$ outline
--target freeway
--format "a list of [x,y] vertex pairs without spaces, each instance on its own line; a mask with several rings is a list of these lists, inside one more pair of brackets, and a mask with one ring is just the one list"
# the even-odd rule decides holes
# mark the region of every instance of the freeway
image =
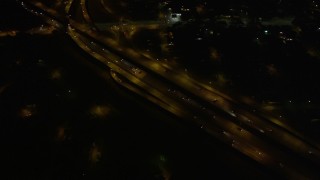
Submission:
[[[66,19],[70,20],[66,27],[68,33],[77,44],[85,51],[112,69],[111,75],[119,84],[146,98],[170,112],[197,125],[210,135],[226,143],[256,161],[275,171],[279,172],[291,179],[308,179],[319,178],[315,170],[320,166],[320,157],[319,144],[311,141],[289,127],[280,120],[263,112],[251,111],[258,107],[249,107],[238,100],[223,93],[197,79],[178,66],[174,66],[165,62],[159,62],[130,47],[121,46],[119,42],[96,30],[95,24],[90,17],[90,13],[87,8],[88,1],[84,0],[76,1],[71,0],[60,4],[67,4],[66,9]],[[32,4],[53,16],[58,13],[38,2]],[[82,13],[82,17],[78,17],[79,15],[70,14],[72,8],[81,9]],[[102,1],[90,1],[90,3],[99,3],[94,6],[100,6]],[[103,4],[104,8],[109,9],[107,13],[112,13],[107,4]],[[143,26],[135,24],[130,24],[139,28],[143,28]]]
[[[158,62],[148,57],[141,56],[142,52],[138,52],[131,48],[121,47],[117,41],[116,43],[113,39],[103,37],[98,34],[92,32],[88,35],[101,41],[100,42],[108,46],[108,45],[112,44],[112,49],[120,50],[119,54],[120,53],[133,60],[138,64],[142,65],[144,68],[149,69],[154,72],[186,90],[208,102],[213,106],[221,109],[230,115],[235,116],[243,123],[256,129],[261,132],[272,131],[271,136],[276,133],[276,126],[272,129],[270,126],[265,120],[269,120],[277,125],[280,125],[286,130],[288,130],[295,135],[299,133],[292,131],[287,125],[281,124],[281,121],[274,118],[267,118],[262,120],[256,115],[249,110],[245,108],[239,103],[234,99],[202,83],[198,80],[191,77],[182,69],[178,67],[172,67],[172,65],[165,64],[164,62]],[[296,145],[296,147],[289,147],[295,149],[304,149],[304,153],[308,153],[308,152],[313,150],[313,148],[309,149],[303,147],[303,142],[298,139],[295,139],[296,142],[291,144],[294,146]],[[284,137],[279,137],[276,134],[275,140],[279,140],[283,139],[282,144],[290,139],[290,133]],[[85,17],[90,17],[87,10],[83,10]],[[82,8],[86,8],[86,6],[83,6],[84,3],[82,3]],[[289,139],[285,139],[288,135]],[[318,150],[319,146],[316,145]],[[90,1],[91,3],[96,1]],[[248,109],[254,109],[254,107]],[[251,120],[248,123],[248,119]],[[319,154],[316,156],[320,157]]]
[[[137,93],[144,95],[148,99],[152,99],[152,101],[178,116],[193,122],[197,123],[198,126],[206,131],[206,132],[230,145],[234,148],[244,153],[262,164],[278,171],[286,172],[289,177],[296,177],[304,178],[295,170],[303,171],[307,171],[309,170],[304,168],[306,167],[286,153],[278,150],[276,146],[267,145],[265,142],[258,138],[252,133],[246,130],[235,123],[216,113],[200,105],[192,99],[180,93],[175,90],[171,90],[171,87],[160,82],[154,79],[150,81],[147,74],[142,77],[144,77],[143,81],[137,79],[138,75],[127,73],[131,71],[126,67],[126,63],[121,64],[121,59],[114,59],[113,55],[108,52],[108,55],[104,56],[100,46],[100,52],[97,44],[91,42],[80,34],[76,34],[71,31],[72,37],[76,37],[75,41],[85,50],[93,56],[103,62],[105,62],[111,66],[113,70],[112,74],[116,81],[122,85],[137,92],[136,89],[144,89],[143,93]],[[193,112],[200,111],[202,112],[198,114],[193,114],[187,109],[191,105]],[[149,85],[143,82],[149,82],[157,86],[157,90]],[[189,103],[179,103],[180,99],[184,99]],[[125,80],[119,80],[117,73],[121,75]],[[122,65],[118,66],[112,65],[112,62]],[[129,80],[130,84],[124,83],[124,82]],[[173,96],[171,95],[172,91],[174,91]],[[166,90],[168,93],[164,94]]]

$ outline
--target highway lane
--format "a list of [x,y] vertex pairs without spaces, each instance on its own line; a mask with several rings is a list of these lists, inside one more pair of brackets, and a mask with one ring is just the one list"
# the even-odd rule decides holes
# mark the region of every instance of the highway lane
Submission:
[[[141,56],[141,54],[130,48],[121,47],[112,39],[101,36],[92,31],[89,35],[108,46],[113,46],[110,48],[120,51],[119,53],[126,55],[128,57],[144,67],[162,76],[187,90],[195,95],[200,97],[214,106],[222,109],[226,112],[233,116],[237,116],[238,120],[256,130],[262,134],[262,136],[266,136],[270,137],[281,144],[285,145],[313,161],[315,157],[320,157],[317,143],[314,148],[308,144],[308,140],[298,133],[294,131],[277,119],[273,117],[267,118],[261,118],[261,116],[267,116],[263,114],[256,115],[257,113],[250,112],[246,107],[230,97],[200,83],[196,80],[189,77],[184,70],[174,67],[174,70],[166,66],[153,60],[152,61],[146,57]],[[265,120],[268,120],[281,126],[279,127],[274,125]],[[280,129],[285,128],[289,133]],[[311,157],[309,152],[313,152]],[[315,159],[318,163],[319,159]],[[276,133],[280,131],[282,133]],[[298,138],[294,137],[298,135]]]
[[[231,122],[224,117],[217,114],[215,117],[215,121],[207,121],[201,120],[201,117],[193,118],[191,120],[196,123],[207,132],[217,138],[229,144],[240,151],[259,162],[269,167],[278,171],[285,171],[290,178],[299,177],[303,178],[305,176],[298,173],[301,171],[307,171],[302,174],[312,174],[311,172],[307,173],[308,171],[302,163],[296,161],[292,161],[292,157],[289,156],[284,152],[279,151],[276,147],[268,145],[252,134],[241,127]],[[172,112],[178,116],[185,119],[189,119],[194,116],[187,113],[180,113],[188,110],[183,106],[187,106],[185,104],[181,105],[176,103],[174,105],[171,99],[164,96],[159,96],[159,94],[152,94],[157,98],[161,97],[161,101],[165,101],[168,100],[169,102],[165,103],[163,107],[169,111],[173,106],[176,110]],[[127,80],[131,81],[131,85],[128,85],[128,83],[123,84],[123,80],[117,80],[120,84],[127,87],[130,86],[129,90],[134,88],[131,88],[140,84],[131,79],[130,74],[126,74],[120,71],[120,69],[115,69],[120,73],[125,76]],[[101,53],[96,53],[97,49],[97,46],[93,46],[92,49],[88,49],[87,43],[83,37],[82,40],[82,47],[86,47],[87,52],[92,54],[94,56],[97,54],[101,55]],[[153,92],[149,88],[143,87],[141,88],[149,92]],[[76,37],[81,37],[81,35],[77,33]],[[163,104],[159,100],[155,103]],[[213,113],[207,112],[210,117]],[[111,56],[109,55],[105,57],[107,59]],[[142,96],[146,96],[145,92]],[[206,116],[205,119],[209,119]]]
[[[298,132],[290,127],[289,125],[285,124],[285,120],[284,120],[278,117],[280,116],[275,116],[263,110],[259,104],[251,100],[250,102],[247,101],[247,97],[246,100],[240,99],[235,100],[235,98],[230,98],[216,90],[211,84],[209,85],[206,83],[200,83],[198,85],[205,88],[203,89],[207,89],[214,92],[223,97],[224,97],[228,98],[226,99],[232,102],[229,103],[236,105],[234,106],[242,106],[242,109],[246,110],[245,112],[243,111],[239,112],[242,113],[248,114],[253,113],[250,111],[254,111],[258,110],[260,119],[263,119],[270,122],[275,124],[285,129],[291,133],[295,136],[297,136],[307,142],[311,142],[308,144],[314,144],[319,150],[319,143],[314,141],[310,140],[302,135],[300,132]],[[136,30],[133,31],[139,31],[139,29],[147,29],[151,26],[147,24],[143,25],[144,22],[142,22],[130,23],[130,22],[125,26],[132,27]],[[179,70],[179,67],[174,66],[171,64],[167,64],[164,62],[159,62],[160,65],[168,67],[166,68],[175,67],[170,69],[175,69],[174,71],[179,71],[181,72],[179,76],[184,74],[183,69]],[[92,4],[91,6],[100,6],[102,2],[94,1],[87,2]],[[145,52],[139,52],[137,53],[145,55],[146,59],[154,60],[155,58],[145,54]],[[162,25],[159,21],[157,25],[162,27]],[[258,131],[264,131],[265,133],[265,128],[264,130],[263,128]],[[90,16],[88,10],[86,16]],[[241,120],[244,121],[248,118],[245,118]],[[108,6],[108,4],[104,4],[104,6]],[[126,39],[130,40],[130,36]],[[197,81],[202,82],[198,78]],[[152,22],[152,23],[157,24],[156,22]],[[111,6],[107,8],[111,9]],[[190,73],[189,76],[193,76]],[[94,3],[98,4],[94,5]],[[135,51],[137,51],[136,48]]]
[[[220,102],[221,102],[221,101],[220,100]],[[260,129],[260,131],[261,131],[261,130]],[[263,130],[262,129],[262,131],[263,131]]]
[[[120,50],[120,53],[124,53],[125,55],[129,55],[130,59],[134,59],[134,63],[141,64],[147,69],[151,69],[151,71],[161,75],[171,81],[179,85],[188,91],[198,95],[209,94],[201,98],[207,101],[207,97],[211,97],[209,104],[214,105],[213,107],[221,109],[226,112],[232,117],[222,120],[225,121],[230,122],[230,119],[235,120],[240,120],[245,123],[253,129],[260,133],[259,136],[264,136],[264,134],[276,134],[273,139],[279,138],[280,143],[285,145],[304,156],[309,156],[311,155],[317,157],[318,150],[316,148],[312,149],[305,143],[301,140],[297,139],[289,133],[279,128],[275,128],[274,124],[266,124],[265,120],[263,120],[252,113],[243,110],[237,105],[224,102],[226,102],[234,100],[228,97],[220,96],[220,94],[214,94],[207,89],[200,87],[199,89],[198,83],[193,83],[194,81],[190,80],[189,76],[181,74],[185,74],[185,72],[181,70],[177,70],[174,72],[168,68],[167,69],[161,65],[154,63],[147,63],[141,62],[140,58],[146,61],[146,58],[139,56],[139,54],[129,49],[122,49],[122,47],[117,46],[117,42],[104,37],[101,37],[93,32],[91,27],[86,25],[81,24],[71,21],[71,26],[81,32],[93,37],[95,41],[105,44],[110,47],[110,43],[112,49]],[[242,152],[259,161],[262,161],[259,155],[264,154],[268,154],[269,151],[267,152],[261,152],[264,150],[248,150],[250,146],[247,147],[241,143],[234,143],[233,146],[235,146],[239,149],[243,148]],[[278,165],[280,168],[287,167],[285,163],[280,162]],[[220,135],[223,132],[224,136],[229,136],[229,132],[227,131],[220,131]],[[237,135],[231,136],[234,139],[242,137],[236,134],[238,133],[232,132]],[[252,144],[257,141],[258,142],[260,140],[256,140],[252,141],[248,141]],[[90,50],[92,52],[96,51],[98,49],[94,47],[94,51]],[[83,43],[86,44],[91,43],[90,41]],[[169,76],[177,78],[170,79]],[[270,129],[260,129],[267,127],[265,125]],[[275,155],[271,155],[270,157],[276,157]],[[142,78],[143,82],[147,79]],[[268,157],[269,159],[268,155],[264,155],[264,157]],[[267,133],[271,130],[272,133]],[[230,107],[232,105],[232,109],[229,109]],[[228,130],[233,129],[229,127]],[[100,53],[91,53],[94,54],[98,54]],[[179,107],[176,104],[175,107]],[[127,51],[130,53],[125,53]],[[295,174],[291,176],[296,176]],[[104,38],[101,40],[99,39]],[[183,85],[186,84],[187,86]]]

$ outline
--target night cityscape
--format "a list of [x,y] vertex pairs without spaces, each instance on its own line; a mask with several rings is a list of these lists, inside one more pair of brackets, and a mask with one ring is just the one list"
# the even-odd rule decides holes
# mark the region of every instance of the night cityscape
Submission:
[[221,1],[191,0],[0,0],[0,125],[1,129],[3,170],[1,180],[94,180],[98,179],[123,180],[201,180],[224,179],[298,179],[320,180],[320,0],[227,0]]

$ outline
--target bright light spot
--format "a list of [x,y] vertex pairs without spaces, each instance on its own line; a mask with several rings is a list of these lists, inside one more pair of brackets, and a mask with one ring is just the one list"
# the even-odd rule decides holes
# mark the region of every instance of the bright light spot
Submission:
[[178,22],[181,21],[181,14],[179,13],[171,13],[171,15],[170,13],[168,17],[170,18],[167,20],[168,23],[173,24]]
[[233,112],[235,111],[230,111],[229,114],[234,117],[237,117],[235,113]]

